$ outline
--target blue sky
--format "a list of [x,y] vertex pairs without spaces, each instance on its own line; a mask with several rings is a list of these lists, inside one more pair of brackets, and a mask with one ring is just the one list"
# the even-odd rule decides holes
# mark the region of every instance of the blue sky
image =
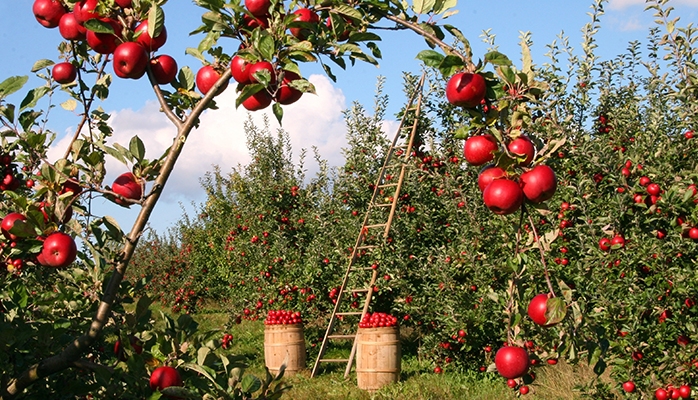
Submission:
[[[402,102],[401,71],[419,72],[421,66],[414,56],[426,46],[421,38],[409,32],[383,32],[381,47],[383,58],[380,68],[360,63],[344,72],[333,67],[338,79],[336,84],[326,79],[318,65],[303,64],[300,70],[318,87],[318,96],[306,96],[298,103],[286,108],[285,129],[290,133],[296,155],[302,147],[317,146],[322,156],[335,165],[341,164],[340,149],[345,142],[341,111],[357,100],[370,109],[378,75],[387,77],[385,92],[393,97],[389,113],[396,112]],[[545,63],[546,46],[563,31],[577,51],[581,40],[581,29],[589,20],[591,0],[533,0],[461,1],[457,7],[461,11],[446,21],[458,27],[471,42],[476,57],[483,56],[487,46],[479,39],[483,30],[491,29],[502,52],[519,61],[519,31],[531,31],[534,44],[532,51],[534,63]],[[191,145],[187,147],[163,198],[151,220],[152,226],[161,232],[181,215],[180,204],[189,209],[191,202],[202,202],[197,179],[214,163],[220,165],[224,171],[247,161],[242,122],[247,114],[236,110],[229,104],[234,101],[233,91],[229,90],[219,98],[219,104],[227,109],[205,115],[200,129],[194,133]],[[38,25],[31,12],[31,1],[25,0],[19,2],[1,1],[0,9],[3,22],[0,26],[0,80],[13,75],[27,75],[35,60],[45,58],[56,60],[58,53],[56,49],[61,39],[57,29],[50,30]],[[115,77],[110,99],[100,106],[112,114],[117,140],[124,141],[136,134],[146,142],[153,155],[169,145],[174,131],[157,111],[157,106],[146,81],[121,80]],[[602,29],[597,37],[599,48],[597,53],[605,60],[623,52],[631,40],[644,40],[653,19],[649,12],[643,12],[644,0],[611,0],[601,21]],[[197,47],[200,36],[191,37],[187,34],[198,26],[202,12],[188,0],[171,0],[164,6],[169,39],[160,52],[174,56],[181,66],[188,65],[195,70],[201,66],[198,61],[183,54],[186,47]],[[52,111],[50,127],[62,136],[77,124],[77,116],[58,108]],[[698,20],[698,0],[674,0],[675,16],[681,16],[681,25]],[[115,205],[103,203],[103,212],[117,216],[126,231],[137,210],[123,210]],[[111,162],[112,177],[128,168]],[[36,86],[40,81],[32,80],[28,86]],[[253,117],[258,121],[262,118],[259,113]],[[16,103],[22,99],[10,98]]]

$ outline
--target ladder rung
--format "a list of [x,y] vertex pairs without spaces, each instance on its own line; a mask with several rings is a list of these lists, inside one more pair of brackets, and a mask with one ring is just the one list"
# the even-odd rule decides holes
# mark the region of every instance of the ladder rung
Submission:
[[353,271],[364,270],[374,270],[374,268],[370,267],[359,267],[357,268],[352,268]]
[[390,207],[394,204],[390,203],[383,203],[379,204],[375,204],[376,207]]
[[366,225],[363,227],[367,228],[371,228],[384,227],[388,224],[387,223],[383,223],[382,224],[378,224]]
[[327,337],[329,338],[327,339],[343,339],[347,340],[349,339],[353,339],[357,336],[355,335],[331,335]]
[[323,362],[342,362],[344,363],[349,362],[349,359],[321,359],[318,361]]
[[334,315],[341,316],[359,315],[361,315],[364,313],[360,312],[338,312]]
[[371,249],[379,247],[380,246],[374,245],[363,245],[365,246],[360,246],[356,248],[356,250],[360,250]]
[[[354,289],[348,290],[352,293],[356,293],[367,292],[371,289],[363,288],[361,289]],[[371,269],[373,268],[369,267],[367,268]]]
[[379,188],[383,188],[394,187],[398,185],[398,183],[389,183],[391,184],[386,184],[378,185]]

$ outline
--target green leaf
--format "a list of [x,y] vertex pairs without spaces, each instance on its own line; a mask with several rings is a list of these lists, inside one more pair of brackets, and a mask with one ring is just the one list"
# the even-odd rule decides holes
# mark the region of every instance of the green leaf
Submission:
[[180,86],[181,87],[186,90],[193,90],[195,83],[195,76],[193,72],[190,67],[186,66],[179,71],[177,80]]
[[[206,62],[206,60],[203,54],[199,49],[191,48],[187,48],[186,47],[185,52],[186,55],[190,55],[202,62]],[[188,67],[183,67],[186,68]]]
[[89,20],[84,23],[85,28],[96,33],[111,34],[115,34],[113,27],[108,23],[95,18]]
[[266,31],[259,39],[256,47],[259,52],[264,60],[271,60],[273,59],[276,48],[273,37],[269,34]]
[[241,387],[242,391],[246,393],[253,393],[261,388],[261,381],[256,376],[252,375],[247,375],[242,378]]
[[0,114],[6,118],[10,123],[14,123],[15,119],[15,105],[11,104],[6,105],[8,106],[0,107]]
[[274,102],[272,109],[275,116],[280,125],[282,125],[283,111],[283,110],[281,106],[278,102]]
[[0,99],[8,96],[20,90],[28,80],[28,76],[14,76],[4,80],[0,85]]
[[358,32],[351,35],[348,40],[351,42],[374,41],[381,41],[381,37],[376,34],[368,32]]
[[564,299],[560,297],[556,297],[552,298],[549,298],[546,303],[546,325],[552,325],[556,324],[560,322],[565,318],[567,310],[566,304]]
[[236,108],[245,100],[259,91],[264,89],[264,85],[260,84],[250,84],[244,86],[242,90],[238,96],[236,100]]
[[155,38],[159,36],[164,26],[165,19],[165,15],[161,7],[157,3],[153,2],[148,15],[148,33],[151,38]]
[[47,94],[51,89],[47,86],[42,86],[29,91],[26,96],[23,100],[20,105],[20,111],[29,108],[33,108],[42,97]]
[[205,347],[200,347],[197,352],[197,363],[202,366],[204,365],[207,357],[210,353],[210,349],[209,348],[204,346]]
[[497,51],[493,51],[485,54],[484,58],[485,62],[495,65],[511,66],[512,63],[507,56]]
[[129,149],[131,153],[139,163],[142,162],[145,156],[145,148],[144,144],[140,138],[136,134],[130,141],[129,145]]
[[438,68],[441,63],[444,59],[444,55],[434,50],[424,50],[417,54],[416,58],[421,61],[426,65],[433,68]]
[[76,109],[77,105],[77,101],[73,99],[69,99],[62,103],[61,102],[61,107],[66,110],[69,111],[73,111]]
[[121,241],[124,236],[124,232],[120,228],[119,224],[113,217],[109,216],[104,216],[102,220],[103,224],[107,229],[110,234],[111,238],[118,242]]
[[436,1],[434,0],[414,0],[413,3],[412,8],[416,14],[427,14],[431,12],[434,8]]
[[51,66],[55,64],[52,60],[44,59],[36,61],[32,67],[31,72],[36,72],[44,68]]

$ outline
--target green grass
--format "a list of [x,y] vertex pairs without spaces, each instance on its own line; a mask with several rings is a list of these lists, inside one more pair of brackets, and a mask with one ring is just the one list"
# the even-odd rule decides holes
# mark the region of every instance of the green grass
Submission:
[[[307,363],[307,369],[294,376],[285,377],[284,381],[293,386],[285,395],[281,399],[298,400],[437,400],[459,399],[496,400],[517,399],[516,392],[506,386],[506,380],[495,374],[474,372],[459,373],[447,370],[442,374],[432,373],[433,364],[429,361],[421,361],[413,354],[403,354],[400,381],[372,393],[359,389],[357,385],[356,374],[353,370],[348,379],[344,379],[344,365],[332,364],[325,367],[318,376],[310,379],[310,372],[315,360],[309,356]],[[223,329],[226,325],[230,327],[226,332],[234,336],[231,353],[245,357],[249,366],[246,372],[262,377],[264,373],[264,324],[260,321],[244,321],[240,324],[230,326],[228,314],[207,310],[202,313],[193,315],[201,329]],[[593,380],[595,376],[588,368],[559,363],[555,366],[546,366],[535,369],[537,379],[530,385],[531,391],[524,399],[569,400],[581,398],[581,394],[573,389],[576,385],[587,384]],[[328,357],[347,357],[349,347],[329,349]]]

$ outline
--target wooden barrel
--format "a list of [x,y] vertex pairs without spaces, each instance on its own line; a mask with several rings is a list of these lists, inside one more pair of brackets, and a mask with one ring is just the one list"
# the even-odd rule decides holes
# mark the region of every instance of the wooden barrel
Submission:
[[358,384],[359,389],[372,391],[399,380],[401,369],[401,352],[399,330],[398,326],[394,327],[370,328],[359,328],[357,339],[356,367]]
[[295,374],[306,367],[306,350],[303,327],[303,324],[294,324],[290,325],[265,325],[264,353],[265,357],[265,364],[273,375],[277,374],[281,365],[286,362],[285,376],[290,376]]

